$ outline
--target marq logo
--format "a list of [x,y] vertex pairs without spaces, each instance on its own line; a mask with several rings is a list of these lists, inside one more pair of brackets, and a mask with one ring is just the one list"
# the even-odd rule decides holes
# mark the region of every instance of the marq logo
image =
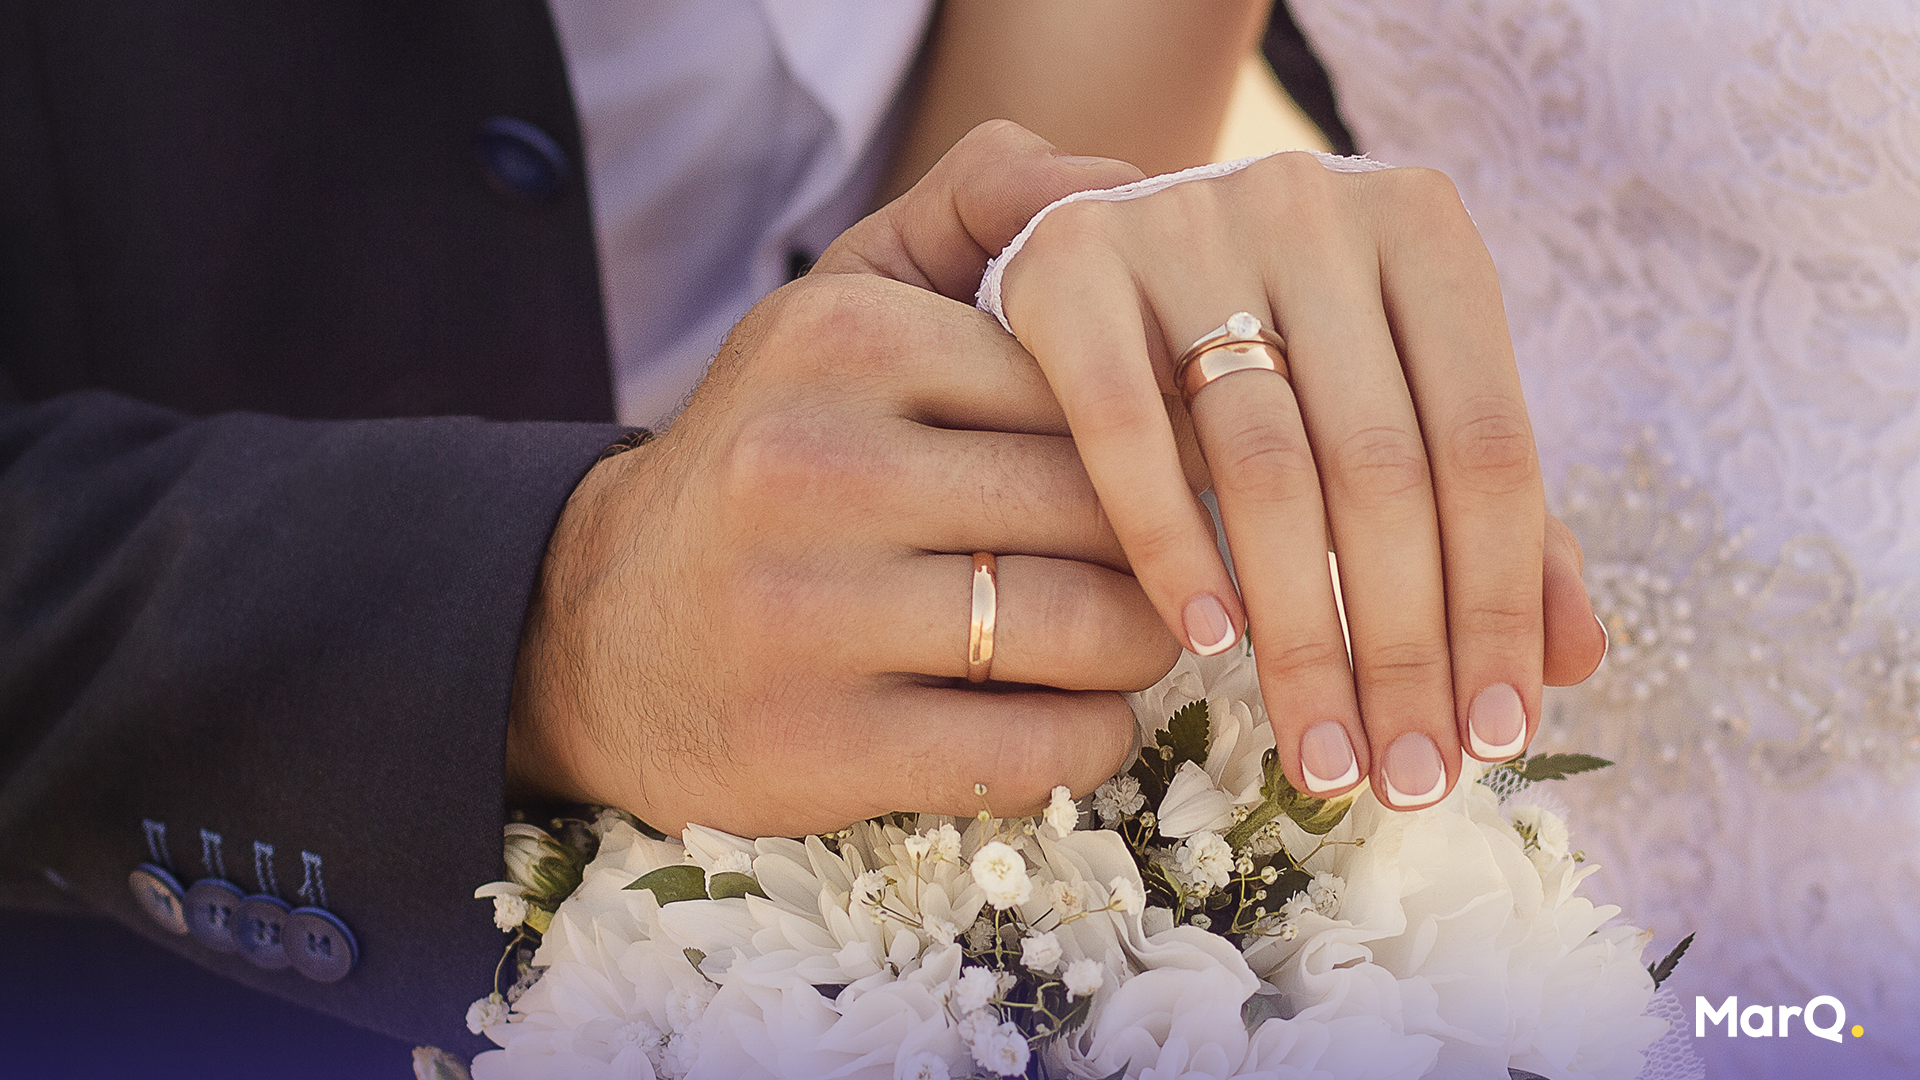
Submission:
[[[1812,997],[1804,1006],[1785,1006],[1749,1005],[1741,1010],[1737,997],[1729,996],[1716,1007],[1704,997],[1696,996],[1695,1018],[1695,1038],[1705,1037],[1710,1026],[1724,1023],[1726,1036],[1733,1037],[1744,1034],[1750,1037],[1785,1037],[1790,1035],[1793,1022],[1798,1017],[1802,1028],[1809,1034],[1837,1043],[1843,1042],[1847,1011],[1840,1000],[1830,995]],[[1831,1023],[1821,1023],[1821,1014],[1830,1009],[1832,1015]],[[1856,1039],[1864,1035],[1864,1029],[1856,1024],[1851,1033]]]

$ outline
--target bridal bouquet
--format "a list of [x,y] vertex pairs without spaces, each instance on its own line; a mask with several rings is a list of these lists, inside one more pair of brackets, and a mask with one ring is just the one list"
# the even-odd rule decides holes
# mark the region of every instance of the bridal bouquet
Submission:
[[[1441,804],[1417,813],[1391,813],[1365,792],[1328,803],[1293,791],[1279,769],[1251,658],[1236,650],[1210,660],[1189,655],[1156,687],[1133,698],[1141,748],[1128,769],[1076,804],[1062,787],[1041,816],[1023,819],[886,816],[825,837],[747,840],[694,826],[678,840],[651,839],[617,811],[549,833],[525,824],[507,827],[511,878],[479,889],[515,937],[513,986],[475,1002],[468,1023],[500,1046],[473,1061],[473,1080],[592,1078],[731,1078],[1218,1077],[1406,1078],[1426,1075],[1506,1077],[1510,1068],[1554,1077],[1633,1078],[1667,1021],[1646,1014],[1656,983],[1640,957],[1651,936],[1578,895],[1585,875],[1562,818],[1531,783],[1604,763],[1574,756],[1509,763],[1467,778]],[[541,933],[537,952],[516,948],[530,929]]]

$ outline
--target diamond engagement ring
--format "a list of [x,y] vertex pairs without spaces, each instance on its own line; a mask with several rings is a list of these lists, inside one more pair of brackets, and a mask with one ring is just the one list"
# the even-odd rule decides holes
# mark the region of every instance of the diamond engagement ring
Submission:
[[1284,378],[1291,378],[1284,339],[1264,327],[1259,319],[1250,312],[1240,311],[1230,316],[1223,325],[1199,338],[1179,357],[1174,370],[1174,381],[1188,402],[1204,387],[1226,375],[1245,370],[1271,370]]

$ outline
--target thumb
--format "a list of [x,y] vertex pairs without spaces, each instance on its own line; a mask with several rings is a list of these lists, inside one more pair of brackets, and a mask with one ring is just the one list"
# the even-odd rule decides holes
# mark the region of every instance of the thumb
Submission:
[[1073,192],[1114,186],[1143,178],[1140,169],[1116,159],[1067,155],[1037,135],[1008,120],[992,120],[979,125],[960,140],[909,191],[853,226],[832,244],[816,263],[813,273],[873,273],[970,303],[987,263],[1045,206]]

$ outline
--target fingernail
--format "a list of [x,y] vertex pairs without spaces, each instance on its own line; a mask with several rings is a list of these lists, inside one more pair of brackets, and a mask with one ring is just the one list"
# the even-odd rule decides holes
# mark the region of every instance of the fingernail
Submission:
[[1334,721],[1323,721],[1308,729],[1301,739],[1301,756],[1304,781],[1310,794],[1323,794],[1347,787],[1357,782],[1359,778],[1357,759],[1350,740],[1343,726]]
[[1485,761],[1505,761],[1519,753],[1525,743],[1526,717],[1518,691],[1508,684],[1494,684],[1483,689],[1470,703],[1468,721],[1469,747],[1474,756]]
[[1190,600],[1183,613],[1183,624],[1189,638],[1189,648],[1198,655],[1209,656],[1222,652],[1234,643],[1236,636],[1224,605],[1214,595],[1203,593]]
[[1610,636],[1605,623],[1596,613],[1595,618],[1603,634],[1603,654],[1599,665],[1596,665],[1596,672],[1599,666],[1604,665],[1607,655],[1610,650]]
[[1408,733],[1398,738],[1387,750],[1384,770],[1389,805],[1400,808],[1418,807],[1437,800],[1444,790],[1446,779],[1445,768],[1438,749],[1431,737],[1418,733]]

